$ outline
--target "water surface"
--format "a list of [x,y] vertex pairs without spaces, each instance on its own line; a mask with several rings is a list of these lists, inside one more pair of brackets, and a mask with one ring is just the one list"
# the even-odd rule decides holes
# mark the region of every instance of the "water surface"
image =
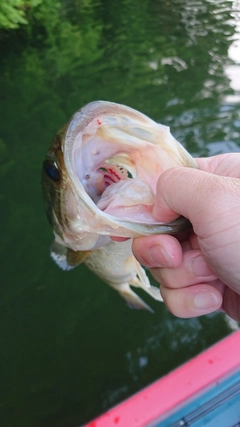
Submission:
[[1,222],[2,229],[0,246],[1,256],[1,427],[72,427],[79,426],[181,364],[230,333],[237,325],[218,313],[194,319],[184,320],[176,318],[168,312],[165,306],[140,293],[155,310],[155,314],[127,309],[119,296],[84,267],[66,273],[57,268],[48,255],[53,234],[45,216],[41,194],[40,178],[42,161],[55,132],[75,111],[88,102],[100,99],[122,103],[142,111],[155,120],[170,126],[173,134],[195,156],[207,156],[230,151],[240,151],[240,80],[239,1],[201,0],[122,0],[118,1],[61,1],[61,14],[56,17],[49,12],[49,21],[40,25],[38,21],[29,28],[5,33],[1,36],[0,89],[0,106],[1,128],[0,132]]

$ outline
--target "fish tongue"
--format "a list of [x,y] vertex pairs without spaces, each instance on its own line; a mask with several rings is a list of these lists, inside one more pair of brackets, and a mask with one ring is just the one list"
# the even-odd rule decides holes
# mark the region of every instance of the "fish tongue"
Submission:
[[153,220],[151,214],[152,206],[154,202],[154,194],[149,184],[137,178],[133,179],[130,179],[112,184],[106,188],[97,204],[100,209],[108,214],[127,219],[144,222],[144,217],[147,222]]

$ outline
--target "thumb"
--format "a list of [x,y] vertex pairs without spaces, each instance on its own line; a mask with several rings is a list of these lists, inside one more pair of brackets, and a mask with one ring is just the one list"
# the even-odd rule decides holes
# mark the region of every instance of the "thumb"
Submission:
[[236,192],[236,185],[238,188],[238,200],[239,198],[239,180],[234,178],[218,176],[201,170],[184,167],[178,167],[169,169],[163,172],[159,178],[157,183],[156,196],[156,200],[153,209],[153,216],[159,221],[170,222],[180,215],[182,215],[190,220],[193,224],[197,221],[216,220],[219,214],[223,214],[227,208],[228,214],[232,202],[236,202],[236,198],[231,196]]

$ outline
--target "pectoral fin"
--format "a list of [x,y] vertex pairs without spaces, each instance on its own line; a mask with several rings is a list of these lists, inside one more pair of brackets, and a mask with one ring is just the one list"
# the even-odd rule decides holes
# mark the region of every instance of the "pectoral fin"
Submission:
[[120,296],[124,299],[128,307],[136,309],[145,309],[153,313],[155,313],[154,312],[151,307],[144,302],[135,292],[133,292],[128,283],[123,283],[125,284],[116,285],[112,285],[111,283],[111,288],[112,287],[119,292]]
[[51,246],[50,253],[50,254],[52,258],[61,269],[66,270],[70,270],[72,269],[83,262],[90,253],[90,251],[74,251],[59,243],[54,240]]
[[67,252],[67,262],[69,266],[74,267],[75,267],[80,264],[90,255],[91,251],[74,251],[70,249],[68,249]]

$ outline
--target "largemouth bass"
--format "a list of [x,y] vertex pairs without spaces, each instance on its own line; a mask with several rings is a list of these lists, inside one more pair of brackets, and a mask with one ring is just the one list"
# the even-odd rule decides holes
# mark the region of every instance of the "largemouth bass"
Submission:
[[[151,309],[129,286],[142,288],[156,300],[162,301],[159,289],[151,285],[145,271],[133,256],[131,248],[132,238],[145,235],[160,234],[175,234],[182,230],[189,228],[190,224],[185,218],[181,217],[170,223],[157,223],[151,214],[156,192],[156,184],[159,176],[166,168],[177,166],[198,167],[193,158],[171,134],[168,127],[157,123],[138,111],[123,105],[102,101],[96,101],[87,105],[75,113],[68,124],[60,129],[53,141],[43,164],[42,183],[48,218],[53,228],[55,238],[51,248],[51,256],[62,269],[67,270],[84,263],[105,282],[118,291],[130,307]],[[112,240],[111,236],[129,239],[121,242]]]

